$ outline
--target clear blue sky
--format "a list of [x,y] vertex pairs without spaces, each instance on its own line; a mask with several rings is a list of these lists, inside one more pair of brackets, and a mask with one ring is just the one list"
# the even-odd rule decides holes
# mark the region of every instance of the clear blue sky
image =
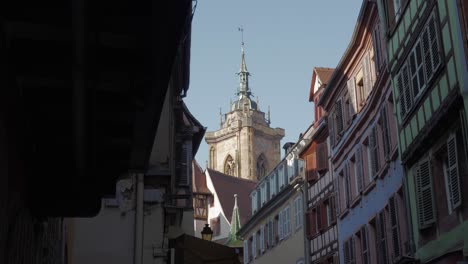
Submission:
[[[233,1],[211,0],[199,0],[193,20],[192,33],[190,87],[185,101],[193,115],[210,131],[219,130],[219,107],[225,114],[229,109],[230,98],[234,99],[239,81],[236,74],[239,70],[241,37],[238,27],[243,24],[247,68],[251,74],[249,84],[255,99],[258,95],[260,110],[267,112],[269,105],[271,109],[271,126],[284,128],[286,135],[280,144],[297,141],[300,133],[304,132],[313,121],[313,105],[308,99],[313,67],[336,67],[349,43],[357,19],[362,0],[297,0],[289,1],[267,0],[237,0]],[[203,141],[195,158],[204,169],[208,157],[207,143]]]

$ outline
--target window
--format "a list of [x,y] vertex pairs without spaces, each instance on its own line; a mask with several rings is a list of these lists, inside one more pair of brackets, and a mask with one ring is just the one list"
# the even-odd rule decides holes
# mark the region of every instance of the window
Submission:
[[386,212],[382,211],[378,214],[376,221],[376,242],[377,250],[376,250],[378,258],[378,263],[381,264],[387,264],[388,262],[387,244],[386,239],[386,230],[385,213]]
[[254,214],[257,210],[257,192],[255,189],[251,194],[251,200],[252,210],[252,214]]
[[389,203],[390,222],[391,228],[391,232],[392,254],[392,259],[394,260],[398,259],[401,255],[401,249],[400,240],[401,240],[399,231],[399,227],[398,210],[396,198],[395,196],[394,196],[390,198]]
[[275,196],[277,191],[276,186],[276,173],[273,173],[270,177],[269,183],[270,185],[270,199],[274,197]]
[[364,184],[364,178],[363,165],[362,152],[362,148],[363,147],[359,146],[356,151],[355,156],[355,171],[356,187],[357,193],[359,193],[363,190]]
[[318,144],[316,150],[316,162],[317,170],[321,172],[328,170],[328,151],[327,142],[325,141],[323,142]]
[[418,215],[419,229],[424,229],[431,226],[436,221],[436,217],[434,196],[434,192],[432,180],[432,173],[431,166],[429,158],[424,158],[414,167],[414,171],[416,183],[416,198],[418,210]]
[[260,229],[259,233],[260,249],[261,253],[264,253],[265,249],[265,235],[264,226],[261,226]]
[[295,199],[294,204],[294,210],[295,228],[297,229],[301,227],[302,225],[303,218],[302,211],[302,198],[303,197],[299,196]]
[[244,263],[247,264],[249,263],[249,240],[244,240],[243,253],[243,255]]
[[306,229],[307,227],[306,233],[308,238],[311,239],[317,232],[317,222],[316,224],[317,217],[316,210],[315,208],[313,209],[309,209],[306,214],[307,223],[306,224]]
[[211,147],[210,150],[209,163],[210,161],[210,168],[214,169],[216,165],[215,166],[216,152],[214,147]]
[[284,219],[283,218],[284,214],[283,216],[283,211],[280,211],[277,217],[278,217],[278,232],[279,240],[282,240],[284,235],[284,230],[283,223]]
[[344,263],[347,264],[354,264],[356,263],[355,252],[355,241],[354,237],[351,237],[351,238],[344,242],[343,247],[344,259]]
[[279,186],[280,190],[284,188],[285,183],[284,178],[284,172],[283,165],[282,165],[280,166],[279,167],[278,172],[278,176]]
[[328,226],[331,226],[336,220],[336,211],[335,196],[333,195],[327,199],[326,203],[327,221]]
[[349,164],[346,163],[344,166],[342,173],[342,181],[343,185],[344,195],[345,208],[349,208],[351,200],[351,191],[349,169]]
[[283,216],[282,221],[283,219],[283,238],[289,235],[291,230],[290,225],[290,207],[288,206],[282,211]]
[[267,195],[266,188],[266,183],[263,183],[261,186],[260,191],[261,189],[261,206],[263,206],[266,202]]
[[387,19],[389,29],[392,30],[394,29],[397,23],[401,17],[403,10],[403,9],[408,1],[409,0],[386,0],[385,3],[386,3]]
[[361,109],[365,102],[366,96],[365,88],[364,86],[364,82],[363,71],[362,70],[357,74],[356,79],[356,92],[358,109]]
[[370,261],[369,242],[368,231],[367,225],[365,225],[361,228],[360,233],[361,243],[362,261],[362,263],[364,264],[368,264],[372,263]]
[[336,133],[341,136],[343,134],[344,130],[343,108],[341,98],[336,102],[335,107],[335,121]]
[[257,256],[257,239],[256,239],[257,237],[255,232],[252,236],[252,252],[253,258],[256,258]]
[[228,175],[235,176],[235,163],[233,159],[230,155],[228,155],[225,160],[224,171],[224,173]]
[[441,64],[441,60],[439,52],[440,49],[438,39],[438,29],[435,11],[434,11],[429,18],[420,35],[416,43],[410,53],[406,62],[401,68],[396,78],[396,85],[399,92],[399,100],[401,117],[405,117],[411,110],[415,101],[419,98],[426,87],[429,81],[433,78],[435,73]]
[[274,238],[275,233],[274,232],[274,220],[272,219],[270,219],[268,223],[267,234],[267,248],[270,247],[272,247],[274,244],[275,239]]
[[387,107],[385,106],[381,108],[380,115],[380,121],[382,129],[382,138],[384,149],[384,156],[385,154],[386,159],[389,159],[391,148],[390,129],[388,120]]
[[256,168],[257,174],[257,178],[258,180],[262,178],[266,175],[267,170],[266,161],[265,155],[263,153],[261,154],[260,154],[257,160],[257,164]]
[[371,179],[376,176],[378,171],[379,171],[379,152],[378,141],[377,136],[378,136],[377,132],[377,128],[375,124],[371,130],[370,134],[369,135],[369,146],[368,150],[369,160],[369,175]]

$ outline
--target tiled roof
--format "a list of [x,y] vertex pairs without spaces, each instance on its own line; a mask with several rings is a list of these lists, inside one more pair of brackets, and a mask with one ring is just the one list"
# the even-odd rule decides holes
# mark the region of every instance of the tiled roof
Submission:
[[250,193],[254,189],[256,185],[256,181],[249,180],[231,176],[222,173],[211,169],[206,169],[211,179],[222,208],[226,218],[231,222],[234,203],[234,194],[237,194],[237,199],[239,210],[241,225],[242,225],[250,218],[251,214]]
[[195,193],[204,193],[211,194],[210,190],[207,187],[206,181],[206,177],[201,167],[196,161],[197,160],[193,160],[192,165],[192,192]]
[[319,67],[315,67],[314,69],[317,75],[322,83],[323,84],[327,84],[330,78],[334,71],[334,69],[333,68]]

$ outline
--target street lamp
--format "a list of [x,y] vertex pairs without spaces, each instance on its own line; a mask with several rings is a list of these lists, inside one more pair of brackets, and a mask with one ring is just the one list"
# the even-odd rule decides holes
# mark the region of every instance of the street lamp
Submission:
[[205,226],[201,232],[202,238],[204,240],[211,241],[212,239],[213,232],[211,228],[210,229],[209,224],[205,224]]

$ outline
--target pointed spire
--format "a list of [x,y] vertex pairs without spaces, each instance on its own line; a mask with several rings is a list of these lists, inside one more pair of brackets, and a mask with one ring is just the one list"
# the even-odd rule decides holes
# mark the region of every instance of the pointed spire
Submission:
[[238,247],[236,246],[242,245],[242,241],[239,238],[237,234],[241,227],[240,217],[239,210],[237,202],[237,194],[234,194],[234,205],[232,215],[230,232],[227,240],[225,244],[225,245],[233,247]]
[[239,75],[239,88],[237,92],[238,98],[231,106],[231,111],[238,110],[242,110],[246,107],[249,109],[257,110],[257,104],[251,100],[250,95],[251,97],[251,92],[249,86],[249,79],[250,73],[248,72],[245,60],[245,55],[243,35],[243,28],[239,27],[238,29],[241,33],[242,38],[241,45],[241,58],[240,71],[236,74]]

